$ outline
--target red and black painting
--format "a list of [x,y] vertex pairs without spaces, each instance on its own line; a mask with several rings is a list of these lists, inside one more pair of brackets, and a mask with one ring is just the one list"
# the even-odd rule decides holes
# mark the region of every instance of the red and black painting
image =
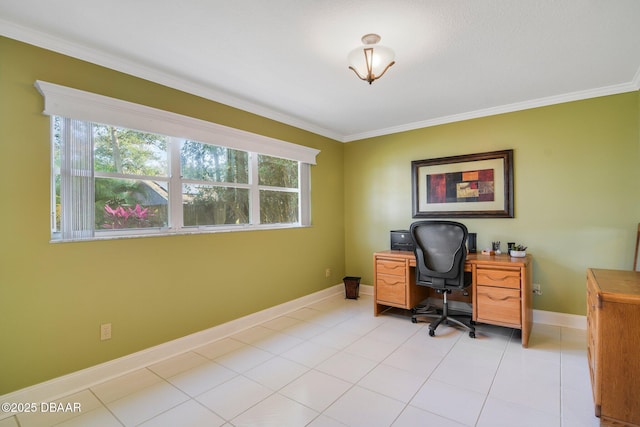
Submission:
[[479,202],[494,201],[494,169],[479,170],[432,174],[426,176],[427,204],[442,203]]

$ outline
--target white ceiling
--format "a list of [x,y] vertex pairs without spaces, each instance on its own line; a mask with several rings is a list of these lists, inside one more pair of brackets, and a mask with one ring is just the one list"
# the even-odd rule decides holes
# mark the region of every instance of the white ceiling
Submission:
[[[640,86],[640,0],[187,0],[175,1],[165,0],[0,0],[0,34],[73,56],[271,118],[345,142],[420,127],[585,98],[637,90]],[[396,64],[379,80],[370,85],[358,79],[347,66],[347,53],[359,45],[361,36],[372,31],[381,35],[383,44],[396,50]]]

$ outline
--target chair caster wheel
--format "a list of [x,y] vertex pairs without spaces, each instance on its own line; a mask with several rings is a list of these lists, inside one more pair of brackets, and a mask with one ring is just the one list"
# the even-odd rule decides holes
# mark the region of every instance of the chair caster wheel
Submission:
[[429,336],[434,337],[435,335],[435,331],[430,329],[429,330]]
[[471,331],[473,332],[469,332],[469,337],[472,338],[476,338],[475,332]]
[[411,322],[415,324],[418,323],[416,318],[412,318],[411,321]]

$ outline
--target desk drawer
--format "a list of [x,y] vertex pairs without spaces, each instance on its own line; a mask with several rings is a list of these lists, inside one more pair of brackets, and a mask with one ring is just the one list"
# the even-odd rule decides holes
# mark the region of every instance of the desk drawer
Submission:
[[404,276],[401,277],[392,275],[378,274],[376,285],[376,298],[377,302],[383,302],[390,303],[404,307],[406,304],[406,284]]
[[481,286],[477,286],[477,298],[476,302],[477,308],[477,320],[481,322],[485,321],[490,322],[495,322],[502,325],[521,328],[521,308],[520,291],[518,290],[497,287]]
[[399,276],[405,276],[406,272],[406,263],[403,261],[390,260],[382,259],[377,259],[376,263],[377,273],[380,274]]
[[520,289],[521,285],[521,277],[519,269],[498,269],[494,268],[488,269],[477,267],[477,285],[481,285],[498,287],[516,289]]

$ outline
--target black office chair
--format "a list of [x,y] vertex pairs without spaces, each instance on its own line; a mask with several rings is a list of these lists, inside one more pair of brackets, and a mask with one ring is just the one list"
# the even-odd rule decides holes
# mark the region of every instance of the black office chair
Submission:
[[410,226],[410,233],[415,243],[416,271],[416,284],[430,287],[443,294],[443,305],[441,314],[428,312],[417,312],[412,317],[412,322],[417,323],[418,317],[434,317],[438,319],[429,324],[429,335],[434,337],[436,328],[444,321],[448,324],[453,323],[469,330],[469,336],[475,339],[475,328],[471,324],[467,324],[449,315],[448,310],[447,294],[454,290],[461,290],[470,285],[472,280],[471,274],[464,271],[467,250],[466,245],[468,230],[463,224],[450,221],[417,221]]

